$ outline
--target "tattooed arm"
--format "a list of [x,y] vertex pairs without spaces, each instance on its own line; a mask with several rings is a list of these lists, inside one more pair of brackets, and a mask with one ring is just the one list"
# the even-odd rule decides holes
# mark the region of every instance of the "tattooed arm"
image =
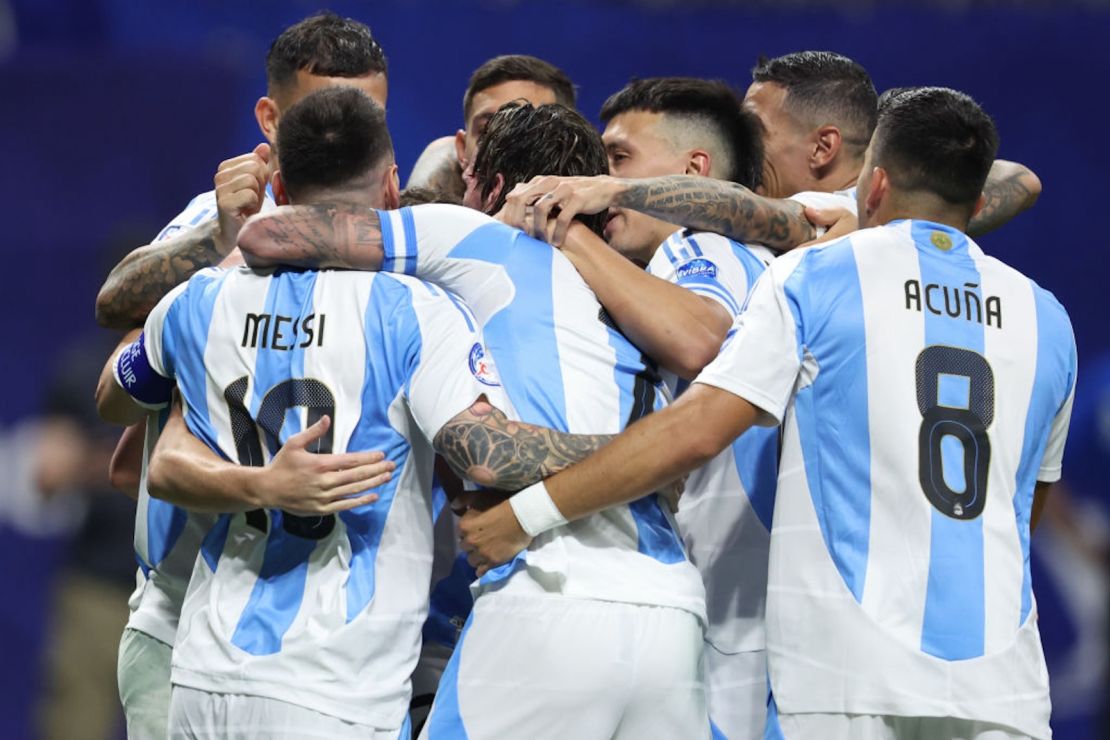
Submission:
[[1042,187],[1039,178],[1028,168],[1018,163],[997,159],[993,164],[983,191],[985,202],[983,207],[971,220],[968,227],[968,233],[973,236],[979,236],[1000,227],[1034,204],[1041,193]]
[[[765,198],[740,185],[706,177],[676,175],[642,179],[628,179],[605,176],[587,177],[537,177],[527,184],[518,185],[508,197],[502,218],[512,225],[524,228],[531,223],[535,235],[560,246],[574,215],[598,213],[610,207],[627,208],[689,228],[715,232],[740,241],[754,242],[781,249],[794,247],[815,237],[814,227],[805,217],[803,205],[791,200]],[[548,215],[553,214],[558,213],[549,223]],[[534,209],[529,219],[528,206]]]
[[519,490],[584,459],[608,442],[614,435],[586,435],[570,434],[521,422],[512,421],[483,398],[447,422],[435,436],[433,443],[436,450],[459,475],[484,486],[511,491]]
[[248,265],[258,268],[286,265],[322,269],[327,268],[350,269],[374,271],[381,267],[384,254],[384,247],[377,213],[373,210],[342,205],[284,206],[248,221],[239,233],[239,246]]

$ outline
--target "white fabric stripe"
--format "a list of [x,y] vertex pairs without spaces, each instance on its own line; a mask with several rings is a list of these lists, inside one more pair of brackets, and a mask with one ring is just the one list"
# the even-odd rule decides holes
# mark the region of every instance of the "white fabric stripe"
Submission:
[[1020,621],[1023,575],[1023,558],[1013,502],[1027,415],[1036,372],[1037,340],[1036,308],[1030,280],[992,259],[983,257],[975,261],[981,273],[982,296],[1000,296],[1003,309],[1002,330],[992,326],[984,326],[985,355],[994,373],[995,389],[994,421],[988,430],[992,449],[987,496],[982,516],[984,532],[985,652],[991,654],[1011,646]]
[[391,264],[382,266],[389,271],[404,272],[405,257],[411,252],[413,247],[408,245],[403,222],[400,211],[399,210],[380,212],[387,214],[391,225],[393,241],[393,253],[394,257]]
[[891,457],[890,450],[917,451],[921,415],[916,403],[916,359],[924,345],[924,314],[905,308],[905,281],[920,278],[919,257],[907,230],[900,230],[898,244],[876,244],[873,238],[859,238],[854,251],[860,276],[867,341],[868,421],[871,444],[871,505],[868,565],[862,603],[865,611],[906,645],[915,648],[920,644],[927,590],[932,509],[918,483],[918,456]]

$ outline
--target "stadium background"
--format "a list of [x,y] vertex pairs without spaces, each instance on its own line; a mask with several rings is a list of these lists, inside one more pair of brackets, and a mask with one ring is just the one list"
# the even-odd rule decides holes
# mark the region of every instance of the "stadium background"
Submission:
[[[461,97],[471,70],[496,53],[530,53],[559,65],[579,86],[579,107],[594,122],[603,99],[633,76],[690,75],[722,78],[743,90],[756,57],[812,48],[836,50],[867,67],[878,87],[939,83],[969,92],[995,117],[1001,136],[1000,156],[1030,165],[1045,185],[1036,208],[980,242],[983,246],[1055,292],[1072,315],[1080,350],[1082,423],[1073,432],[1066,468],[1079,528],[1051,527],[1034,540],[1036,590],[1054,689],[1055,725],[1060,738],[1100,737],[1094,718],[1110,701],[1097,676],[1107,651],[1105,529],[1110,418],[1098,401],[1110,397],[1110,323],[1107,319],[1106,148],[1101,124],[1108,114],[1104,82],[1110,77],[1110,5],[1104,2],[983,3],[955,0],[936,2],[656,0],[629,1],[381,0],[331,3],[326,7],[368,23],[390,59],[389,119],[403,180],[425,143],[461,125]],[[0,738],[34,737],[33,716],[47,680],[43,656],[53,646],[58,613],[58,584],[74,571],[90,570],[94,580],[129,570],[127,506],[84,482],[68,495],[42,499],[25,481],[26,431],[48,411],[80,415],[111,337],[93,326],[93,302],[105,273],[127,249],[146,242],[197,193],[209,189],[216,164],[261,142],[251,110],[265,88],[264,57],[279,30],[324,6],[314,1],[222,2],[218,0],[0,0],[0,190],[5,271],[0,296],[4,346],[0,359],[0,641]]]

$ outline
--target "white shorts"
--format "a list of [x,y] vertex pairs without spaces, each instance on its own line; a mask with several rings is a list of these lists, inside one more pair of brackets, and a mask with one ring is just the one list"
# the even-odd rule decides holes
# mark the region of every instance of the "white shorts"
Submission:
[[830,714],[778,714],[773,705],[768,712],[768,723],[765,737],[769,740],[905,740],[911,738],[915,740],[1028,740],[1029,736],[1004,726],[991,723],[947,717],[910,717],[879,715]]
[[598,740],[651,737],[692,739],[710,737],[702,670],[703,630],[696,616],[680,609],[550,596],[525,596],[491,592],[479,597],[442,679],[430,717],[420,737],[434,740],[467,736],[470,740],[503,740],[507,738]]
[[166,736],[171,692],[170,675],[172,650],[171,646],[138,630],[125,628],[121,637],[117,669],[117,677],[120,699],[126,719],[127,737],[131,740],[160,740]]
[[409,740],[411,736],[408,720],[400,729],[382,730],[368,725],[349,722],[302,707],[270,698],[244,695],[211,693],[175,684],[172,690],[168,737],[176,739],[202,739],[218,738],[232,740],[271,738],[326,740],[353,738],[365,740]]
[[769,694],[766,655],[766,651],[753,651],[730,654],[721,653],[707,643],[705,647],[705,667],[709,716],[717,730],[728,740],[747,740],[763,737],[766,723]]

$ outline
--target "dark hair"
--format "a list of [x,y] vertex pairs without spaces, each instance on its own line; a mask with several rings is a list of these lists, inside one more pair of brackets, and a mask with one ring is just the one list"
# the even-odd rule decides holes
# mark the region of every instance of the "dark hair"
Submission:
[[[501,209],[509,192],[518,184],[538,175],[590,176],[608,173],[607,155],[599,134],[590,123],[575,111],[558,104],[549,104],[536,107],[529,104],[508,103],[494,115],[480,140],[473,164],[473,173],[483,200],[493,191],[498,173],[505,179],[498,199],[487,212],[495,213]],[[601,234],[604,226],[605,213],[579,217],[596,233]]]
[[786,90],[785,104],[796,116],[812,125],[833,124],[839,128],[845,141],[862,149],[866,147],[876,124],[877,110],[877,94],[869,74],[860,64],[840,54],[824,51],[803,51],[769,59],[761,57],[752,71],[753,82],[777,84]]
[[302,196],[308,191],[342,186],[367,173],[393,155],[391,139],[387,128],[383,109],[360,90],[345,85],[318,89],[291,107],[280,119],[277,135],[277,148],[280,154],[280,170],[283,181],[292,198]]
[[629,111],[647,111],[661,114],[694,124],[708,127],[724,150],[727,161],[723,163],[724,178],[754,189],[759,184],[762,170],[762,131],[758,120],[754,115],[743,110],[735,92],[724,82],[682,77],[667,77],[634,80],[605,101],[600,114],[601,120],[607,125],[612,118]]
[[400,198],[399,207],[403,208],[412,206],[430,204],[445,204],[462,205],[461,199],[443,189],[428,187],[416,187],[410,186],[400,192]]
[[998,137],[993,121],[968,95],[947,88],[922,87],[900,90],[884,99],[872,145],[872,163],[884,168],[895,187],[909,191],[922,190],[934,193],[953,205],[973,205],[981,193],[998,148]]
[[576,94],[575,87],[567,75],[559,68],[541,59],[526,55],[502,55],[489,60],[481,65],[471,76],[463,101],[464,123],[469,120],[474,96],[485,90],[509,81],[527,81],[549,88],[554,94],[556,103],[574,110],[576,103]]
[[330,12],[324,12],[309,17],[286,29],[273,42],[267,56],[267,81],[271,89],[285,85],[294,79],[297,71],[304,70],[313,75],[350,78],[366,76],[374,73],[387,74],[387,62],[383,51],[365,24]]

